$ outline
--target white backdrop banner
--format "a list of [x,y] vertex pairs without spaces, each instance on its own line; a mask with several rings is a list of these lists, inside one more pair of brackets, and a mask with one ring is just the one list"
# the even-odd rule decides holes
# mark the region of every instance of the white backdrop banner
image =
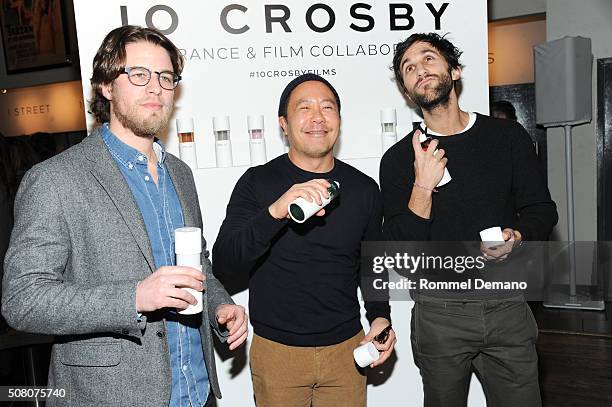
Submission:
[[[156,1],[140,0],[106,0],[102,2],[74,0],[85,100],[90,99],[90,83],[93,58],[105,35],[124,23],[160,28],[181,50],[187,59],[183,79],[177,91],[174,118],[187,119],[180,124],[190,125],[193,118],[198,169],[194,172],[204,218],[204,233],[211,249],[225,214],[225,209],[235,183],[251,163],[247,116],[263,116],[267,160],[286,152],[277,117],[279,97],[286,84],[296,76],[306,72],[314,72],[327,78],[338,91],[342,102],[342,131],[336,155],[377,180],[379,162],[382,150],[380,113],[382,109],[396,109],[398,139],[407,133],[419,116],[407,104],[395,83],[391,67],[394,45],[416,32],[448,33],[448,38],[464,52],[461,60],[464,65],[460,105],[465,110],[488,113],[487,30],[486,0],[425,1],[421,0],[348,2],[339,0],[315,1],[279,0],[272,2],[249,1],[193,0]],[[381,368],[369,372],[368,405],[376,407],[399,405],[422,405],[421,377],[412,360],[410,341],[410,302],[393,302],[392,319],[398,338],[395,356]],[[218,403],[219,407],[254,406],[247,353],[248,347],[242,347],[231,355],[217,355],[218,371],[224,397]],[[218,129],[225,126],[227,116],[233,162],[228,168],[217,168],[213,122],[216,116]],[[164,138],[169,151],[180,155],[175,119],[171,121]],[[484,395],[478,385],[470,391],[469,406],[485,406]],[[233,296],[235,302],[247,306],[248,290]],[[90,125],[94,119],[89,115],[87,120]]]
[[[75,1],[75,7],[85,98],[90,98],[91,64],[96,51],[106,33],[122,24],[146,25],[160,29],[180,48],[187,60],[176,102],[175,118],[194,118],[198,168],[216,166],[213,121],[214,116],[228,117],[234,166],[250,165],[247,116],[264,116],[267,158],[271,159],[285,151],[277,120],[278,99],[284,86],[294,77],[306,72],[313,72],[325,77],[338,89],[342,102],[342,131],[337,153],[338,158],[380,157],[381,153],[380,109],[397,109],[399,135],[409,131],[413,115],[395,84],[390,66],[395,45],[413,32],[435,32],[447,35],[464,52],[462,61],[465,66],[460,103],[465,110],[488,112],[486,1],[390,1],[350,2],[335,0],[318,3],[307,1],[277,1],[270,4],[257,1],[232,2],[216,0],[199,1],[179,0],[161,2],[145,1],[108,0],[103,2]],[[170,148],[177,143],[175,121],[168,130]]]

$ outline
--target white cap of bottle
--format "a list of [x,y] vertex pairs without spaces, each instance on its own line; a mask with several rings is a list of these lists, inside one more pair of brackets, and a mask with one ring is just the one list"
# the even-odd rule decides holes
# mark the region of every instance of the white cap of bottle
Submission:
[[393,108],[387,108],[389,109],[384,109],[380,111],[380,119],[381,123],[390,123],[397,124],[397,114],[395,109]]
[[202,249],[202,233],[200,228],[192,227],[183,227],[175,230],[175,254],[194,254],[201,253]]
[[230,129],[230,123],[229,116],[217,116],[213,118],[213,129],[215,132],[220,131],[229,131]]
[[183,119],[176,119],[176,125],[178,134],[179,133],[192,133],[194,130],[194,122],[193,118],[185,118]]
[[263,130],[264,128],[264,116],[262,115],[248,115],[247,120],[248,130]]

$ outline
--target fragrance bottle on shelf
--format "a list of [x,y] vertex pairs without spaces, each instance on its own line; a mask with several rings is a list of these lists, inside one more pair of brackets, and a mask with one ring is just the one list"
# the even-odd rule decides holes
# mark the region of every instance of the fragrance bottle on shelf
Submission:
[[395,109],[389,108],[391,109],[384,109],[380,111],[380,119],[382,130],[382,152],[383,154],[392,146],[397,142],[397,115]]
[[267,160],[266,155],[266,150],[264,132],[264,116],[260,115],[248,116],[247,121],[249,136],[250,157],[252,166],[265,164]]
[[217,167],[230,167],[233,165],[232,158],[232,152],[230,136],[230,122],[228,116],[213,117],[213,129],[215,136],[215,141],[216,163]]
[[176,119],[176,125],[179,142],[179,158],[183,161],[193,170],[197,169],[197,159],[194,135],[194,123],[193,118],[187,118],[183,119]]

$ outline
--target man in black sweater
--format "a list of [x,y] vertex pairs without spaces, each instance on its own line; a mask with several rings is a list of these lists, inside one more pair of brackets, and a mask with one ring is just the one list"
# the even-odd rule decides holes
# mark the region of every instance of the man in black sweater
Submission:
[[[374,180],[333,156],[333,148],[340,130],[340,99],[330,83],[320,76],[307,73],[291,81],[280,96],[279,122],[289,140],[289,152],[261,166],[250,168],[236,184],[227,208],[227,213],[213,249],[214,273],[222,282],[234,278],[240,273],[249,273],[249,306],[254,333],[250,356],[253,385],[258,406],[366,406],[366,381],[364,372],[356,367],[352,353],[360,344],[372,341],[382,354],[371,366],[380,365],[391,355],[396,337],[392,329],[387,340],[374,341],[374,337],[391,324],[389,302],[365,302],[366,314],[371,328],[365,337],[360,320],[360,307],[356,292],[360,283],[359,265],[362,241],[380,240],[382,217],[382,202],[377,184]],[[328,179],[340,183],[340,195],[303,224],[289,221],[288,204],[299,197],[321,204],[331,184]]]
[[[504,262],[523,241],[547,239],[557,220],[556,207],[543,180],[529,136],[519,124],[464,111],[459,108],[455,84],[461,78],[460,51],[446,39],[433,34],[414,34],[397,46],[393,62],[396,79],[408,97],[422,110],[425,127],[414,131],[387,151],[381,161],[380,182],[384,204],[384,235],[390,241],[479,241],[479,231],[494,226],[501,226],[505,243],[494,250],[483,248],[482,255],[491,263]],[[412,344],[414,360],[420,370],[423,381],[425,406],[466,406],[472,368],[482,382],[488,405],[522,407],[540,406],[536,350],[537,326],[524,297],[516,292],[458,291],[412,291],[415,304],[412,313]],[[446,168],[453,178],[449,183],[438,187]],[[421,145],[421,133],[434,138],[425,150]]]

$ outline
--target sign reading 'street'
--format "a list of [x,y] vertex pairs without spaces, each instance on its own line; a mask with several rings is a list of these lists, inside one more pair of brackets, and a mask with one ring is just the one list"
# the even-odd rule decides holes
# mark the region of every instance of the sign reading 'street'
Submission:
[[[281,1],[269,2],[208,0],[200,2],[180,0],[162,2],[113,0],[98,2],[75,0],[75,10],[79,39],[85,97],[90,98],[91,60],[105,34],[119,25],[130,24],[154,27],[165,33],[180,49],[187,61],[177,98],[175,118],[193,119],[198,167],[216,166],[213,120],[217,116],[217,123],[227,123],[233,166],[250,165],[248,117],[264,117],[265,146],[268,160],[284,152],[285,148],[277,121],[278,99],[283,88],[292,78],[306,72],[314,72],[327,78],[337,89],[342,100],[342,133],[336,154],[341,158],[365,158],[381,156],[381,133],[380,110],[392,108],[397,111],[397,128],[400,139],[411,127],[411,122],[417,120],[394,81],[390,68],[395,45],[414,32],[434,32],[447,35],[464,53],[463,91],[459,102],[465,110],[488,112],[486,1],[379,1],[351,2],[331,0],[324,3],[312,1]],[[167,136],[169,150],[178,151],[175,125],[173,120]]]

